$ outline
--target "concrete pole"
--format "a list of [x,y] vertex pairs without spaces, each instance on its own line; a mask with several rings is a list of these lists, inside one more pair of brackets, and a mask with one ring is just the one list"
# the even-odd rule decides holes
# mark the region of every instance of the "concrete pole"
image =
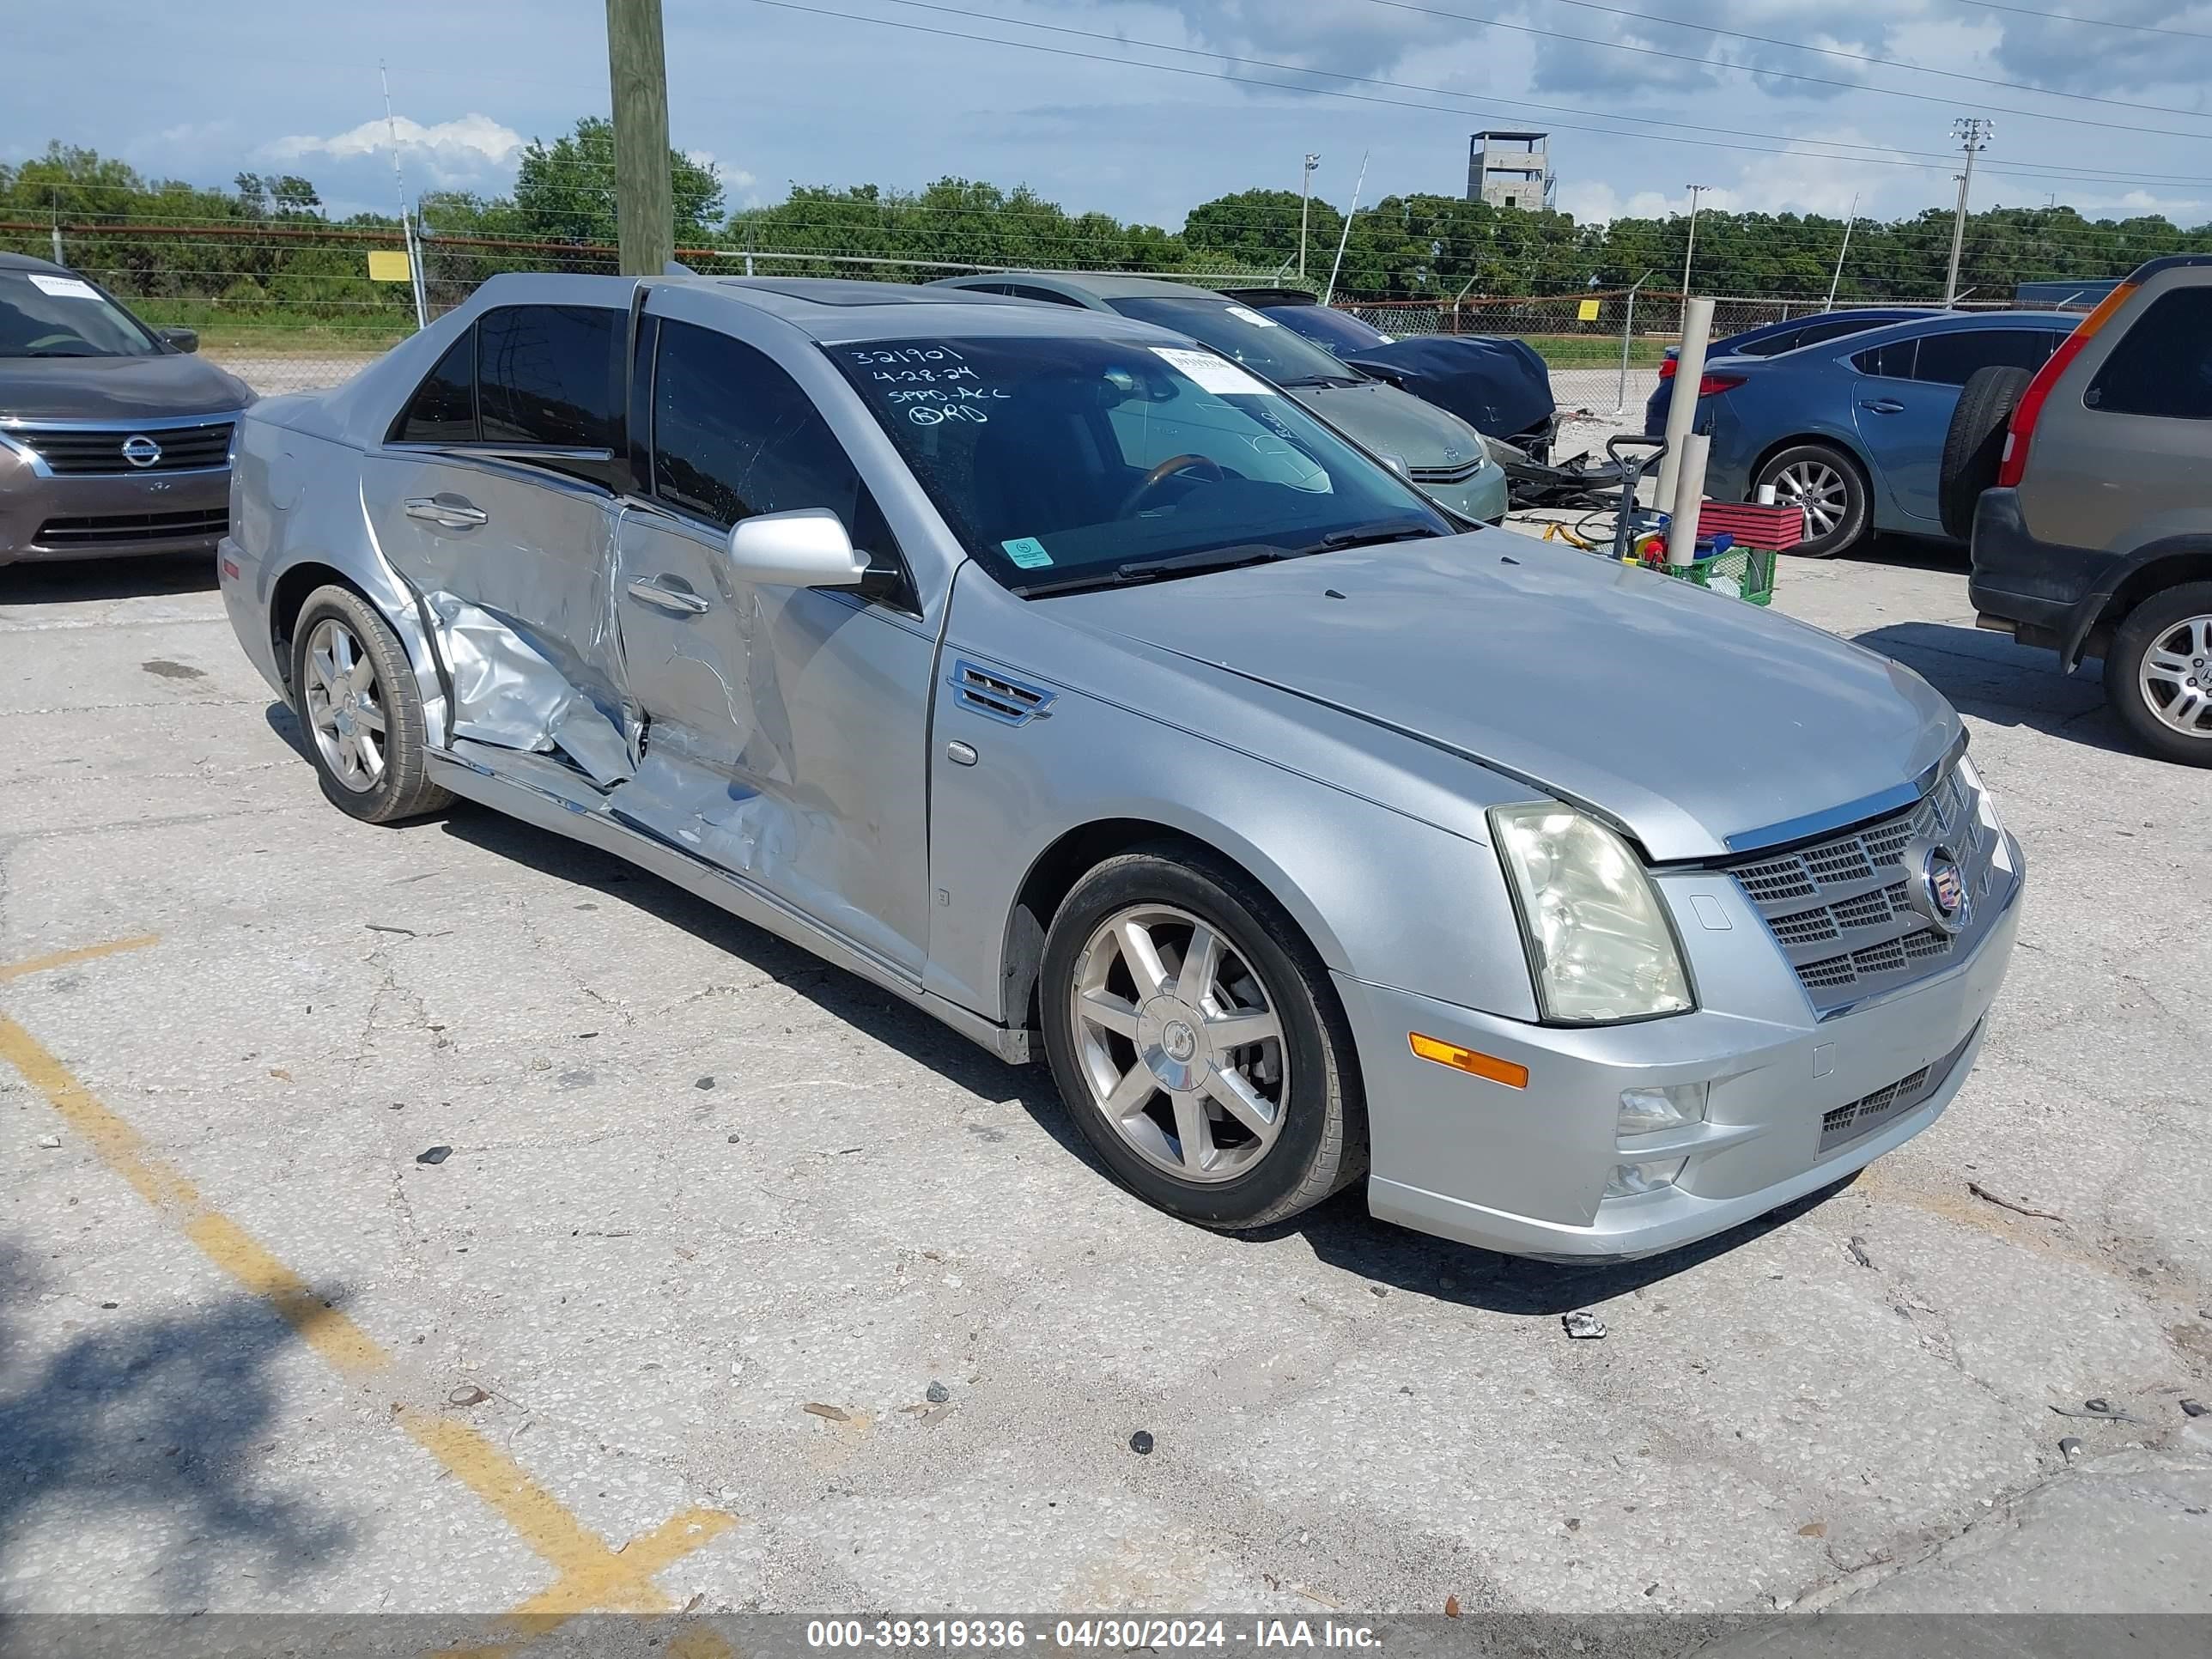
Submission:
[[1656,504],[1663,507],[1673,501],[1680,465],[1697,410],[1698,386],[1702,380],[1715,304],[1710,297],[1686,301],[1682,333],[1665,428],[1666,446],[1661,465]]
[[1298,274],[1302,280],[1306,276],[1310,179],[1320,159],[1317,154],[1306,153],[1304,157],[1301,194],[1301,216],[1297,260]]
[[1676,567],[1693,563],[1698,514],[1709,460],[1709,435],[1693,432],[1686,435],[1670,507],[1671,515],[1666,552],[1667,563]]
[[1975,155],[1986,144],[1991,125],[1980,118],[1966,118],[1954,124],[1954,135],[1960,139],[1966,158],[1960,182],[1944,301],[1947,308],[1955,302]]
[[1699,198],[1710,186],[1694,184],[1686,186],[1690,193],[1689,221],[1681,288],[1686,299],[1689,292]]
[[606,0],[608,53],[611,95],[619,270],[628,276],[662,276],[674,255],[669,125],[661,0]]
[[1826,303],[1823,307],[1824,313],[1832,310],[1845,260],[1856,217],[1856,204],[1859,196],[1855,192],[1847,220],[1837,263]]

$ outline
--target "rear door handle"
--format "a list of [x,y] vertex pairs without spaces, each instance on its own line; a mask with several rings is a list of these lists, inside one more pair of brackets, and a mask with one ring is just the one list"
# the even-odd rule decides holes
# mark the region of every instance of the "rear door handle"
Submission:
[[430,497],[408,499],[403,503],[407,516],[434,523],[448,529],[465,530],[482,526],[488,521],[488,514],[463,496],[442,493]]
[[628,583],[628,591],[631,597],[642,602],[672,612],[691,615],[705,614],[710,608],[710,602],[695,592],[663,585],[661,581],[639,578]]
[[1905,411],[1905,404],[1895,400],[1885,398],[1862,402],[1860,406],[1868,411],[1881,414],[1894,414]]

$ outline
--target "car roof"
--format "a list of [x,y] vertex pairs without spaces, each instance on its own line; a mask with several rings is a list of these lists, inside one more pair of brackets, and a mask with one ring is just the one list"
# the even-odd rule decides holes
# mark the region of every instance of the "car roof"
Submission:
[[[721,276],[684,274],[645,278],[605,276],[547,276],[525,273],[492,276],[479,290],[488,308],[510,303],[560,303],[556,295],[592,296],[603,304],[628,304],[640,281],[653,289],[678,288],[774,316],[819,343],[842,343],[935,336],[1064,337],[1071,334],[1171,338],[1167,332],[1106,313],[1010,303],[1002,297],[941,286],[852,279]],[[532,300],[505,300],[503,291],[526,284]]]
[[47,260],[32,256],[0,252],[0,270],[30,271],[55,274],[70,274],[66,267]]
[[[1937,312],[1875,327],[1800,350],[1814,351],[1824,346],[1844,347],[1853,353],[1895,339],[1911,337],[1919,333],[1973,331],[2001,327],[2039,327],[2057,331],[2070,331],[2081,319],[2077,314],[2049,311]],[[1777,362],[1796,354],[1792,352],[1767,360]]]
[[2148,260],[2136,268],[2125,281],[2139,285],[2162,271],[2172,269],[2212,264],[2212,254],[2191,253],[2163,256]]
[[940,288],[1013,280],[1079,297],[1105,300],[1130,297],[1223,297],[1217,291],[1200,283],[1112,272],[1043,270],[1006,270],[978,273],[940,280],[928,286]]

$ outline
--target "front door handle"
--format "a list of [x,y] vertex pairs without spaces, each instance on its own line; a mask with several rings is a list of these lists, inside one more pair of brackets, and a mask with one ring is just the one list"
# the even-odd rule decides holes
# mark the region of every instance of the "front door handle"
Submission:
[[1903,403],[1892,399],[1884,398],[1862,402],[1860,406],[1868,411],[1885,415],[1904,412],[1905,406]]
[[463,496],[444,492],[429,497],[407,499],[403,505],[409,517],[428,521],[447,529],[465,530],[481,526],[488,521],[488,514]]
[[665,611],[688,615],[704,615],[710,608],[709,601],[695,592],[664,585],[661,581],[639,578],[629,582],[627,590],[632,598]]

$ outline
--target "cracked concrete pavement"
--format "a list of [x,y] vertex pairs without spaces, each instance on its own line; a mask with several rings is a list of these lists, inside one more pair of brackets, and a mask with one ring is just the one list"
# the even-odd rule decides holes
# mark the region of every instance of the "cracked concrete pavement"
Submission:
[[[501,1611],[546,1593],[562,1569],[438,1446],[480,1445],[610,1548],[690,1512],[723,1518],[651,1581],[667,1604],[719,1608],[1237,1608],[1701,1613],[1926,1600],[2002,1607],[2044,1581],[2015,1551],[1976,1552],[2015,1512],[2196,1542],[2174,1574],[2096,1578],[2080,1603],[2130,1609],[2177,1594],[2205,1608],[2212,1522],[2184,1504],[2130,1504],[2106,1470],[2200,1484],[2208,1449],[2178,1402],[2212,1396],[2212,1212],[2203,1139],[2212,943],[2200,823],[2206,779],[2127,752],[2094,685],[1972,627],[1955,555],[1887,546],[1837,565],[1786,564],[1781,607],[1891,653],[1954,698],[2030,866],[2020,952],[1975,1076],[1937,1127],[1845,1188],[1672,1258],[1591,1273],[1513,1262],[1376,1224],[1352,1196],[1263,1237],[1217,1238],[1145,1209],[1091,1164],[1041,1073],[1012,1071],[877,992],[617,862],[476,809],[392,830],[332,811],[198,573],[158,566],[0,570],[0,966],[126,938],[147,945],[0,981],[0,1010],[217,1215],[290,1269],[389,1363],[348,1372],[289,1324],[115,1170],[111,1146],[0,1062],[0,1611]],[[1611,1334],[1571,1343],[1559,1315],[1589,1307]],[[2141,1425],[2057,1415],[2100,1396]]]

